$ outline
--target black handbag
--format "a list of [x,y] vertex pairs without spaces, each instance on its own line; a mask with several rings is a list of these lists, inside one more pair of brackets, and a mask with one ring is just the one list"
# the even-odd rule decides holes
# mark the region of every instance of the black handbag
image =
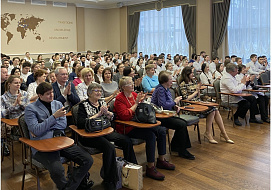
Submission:
[[153,106],[149,104],[145,103],[139,103],[135,111],[135,114],[133,119],[131,120],[141,123],[146,123],[155,124],[157,123],[156,119],[155,110]]
[[101,116],[93,119],[90,119],[86,120],[85,127],[85,131],[91,133],[95,132],[96,133],[101,132],[102,130],[107,128],[111,126],[111,123],[109,119],[105,116]]

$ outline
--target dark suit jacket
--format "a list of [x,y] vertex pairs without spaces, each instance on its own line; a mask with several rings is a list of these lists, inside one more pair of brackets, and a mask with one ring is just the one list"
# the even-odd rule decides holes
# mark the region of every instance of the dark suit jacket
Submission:
[[26,84],[28,87],[30,83],[35,82],[34,75],[34,73],[32,73],[32,74],[28,76]]
[[[71,107],[78,103],[79,101],[80,103],[80,99],[77,94],[76,91],[75,87],[73,83],[71,83],[71,94],[66,96],[68,97],[67,98]],[[52,84],[54,95],[54,100],[58,100],[59,101],[64,105],[64,104],[66,101],[66,100],[62,95],[58,86],[57,82],[56,82]],[[68,80],[65,85],[66,87],[68,84]]]

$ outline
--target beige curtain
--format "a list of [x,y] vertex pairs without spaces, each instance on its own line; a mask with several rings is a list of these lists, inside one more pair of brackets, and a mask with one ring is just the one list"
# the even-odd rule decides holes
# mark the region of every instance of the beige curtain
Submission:
[[129,52],[133,52],[134,49],[138,49],[135,47],[137,46],[137,42],[139,27],[140,16],[140,12],[137,12],[132,15],[129,15],[128,28],[129,26],[128,30],[129,34],[128,49]]

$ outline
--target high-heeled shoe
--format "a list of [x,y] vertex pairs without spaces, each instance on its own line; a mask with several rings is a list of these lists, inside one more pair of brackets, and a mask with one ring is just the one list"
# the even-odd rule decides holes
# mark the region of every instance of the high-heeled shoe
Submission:
[[222,137],[224,140],[222,141],[225,141],[227,143],[234,144],[234,141],[230,140],[230,139],[223,135],[223,133],[220,133],[220,141]]
[[204,140],[205,142],[205,138],[210,142],[208,143],[214,144],[218,144],[218,142],[211,138],[211,140],[205,132],[204,134]]

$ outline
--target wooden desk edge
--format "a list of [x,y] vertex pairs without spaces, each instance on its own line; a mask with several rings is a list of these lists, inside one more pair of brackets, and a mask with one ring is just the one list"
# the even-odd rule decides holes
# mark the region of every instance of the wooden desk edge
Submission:
[[[73,145],[74,144],[74,140],[68,137],[56,137],[47,139],[39,140],[31,140],[27,138],[23,137],[22,137],[18,139],[20,140],[20,141],[37,150],[41,152],[52,152],[64,149],[65,148],[67,148]],[[55,141],[56,139],[57,138],[63,138],[63,140],[62,142],[63,143],[59,144],[54,143],[55,147],[48,149],[43,149],[39,147],[38,148],[37,141],[39,141],[39,143],[48,143],[51,139]],[[63,142],[64,141],[66,141],[67,142]]]
[[[117,123],[127,125],[129,126],[141,128],[139,125],[143,125],[142,124],[150,126],[150,128],[153,127],[161,125],[161,122],[157,120],[157,123],[155,124],[144,123],[140,123],[133,121],[127,121],[117,120],[113,120]],[[132,125],[135,123],[137,125]],[[146,127],[141,127],[144,128]]]
[[73,125],[70,125],[69,128],[70,128],[79,135],[86,138],[93,138],[103,136],[111,133],[115,130],[111,127],[107,128],[100,132],[88,133],[84,131],[86,130],[82,129],[78,129],[77,126]]

